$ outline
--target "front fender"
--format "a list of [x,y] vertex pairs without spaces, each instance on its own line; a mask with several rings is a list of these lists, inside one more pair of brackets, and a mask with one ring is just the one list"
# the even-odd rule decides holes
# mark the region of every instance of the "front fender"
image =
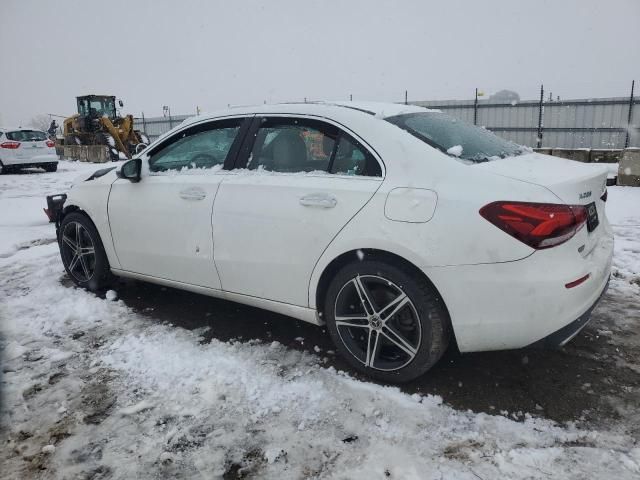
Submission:
[[108,215],[108,200],[111,189],[111,182],[103,182],[92,181],[75,184],[67,194],[67,199],[64,205],[63,213],[78,209],[84,211],[94,223],[99,234],[108,259],[109,263],[112,268],[120,268],[120,264],[117,257],[112,239]]

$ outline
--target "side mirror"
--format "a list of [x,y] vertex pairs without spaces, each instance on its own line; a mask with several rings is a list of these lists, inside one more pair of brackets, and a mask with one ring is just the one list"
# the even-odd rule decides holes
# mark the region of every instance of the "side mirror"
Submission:
[[141,176],[141,171],[142,161],[139,157],[128,161],[122,165],[121,169],[116,172],[119,178],[127,179],[134,183],[140,182]]
[[120,100],[122,99],[118,100],[119,106],[122,108],[124,105],[122,100]]

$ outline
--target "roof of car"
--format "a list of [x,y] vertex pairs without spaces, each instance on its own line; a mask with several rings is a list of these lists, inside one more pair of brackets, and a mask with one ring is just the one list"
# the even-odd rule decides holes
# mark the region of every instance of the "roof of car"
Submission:
[[186,119],[182,124],[188,124],[204,120],[233,115],[256,114],[305,114],[325,116],[344,116],[348,111],[356,115],[367,115],[382,119],[403,114],[425,112],[435,112],[439,110],[430,110],[424,107],[394,103],[374,102],[336,101],[320,101],[316,102],[298,102],[243,106],[237,106],[204,114]]
[[12,128],[0,127],[0,132],[6,132],[21,131],[25,130],[32,131],[37,131],[44,132],[44,131],[34,127],[18,127]]

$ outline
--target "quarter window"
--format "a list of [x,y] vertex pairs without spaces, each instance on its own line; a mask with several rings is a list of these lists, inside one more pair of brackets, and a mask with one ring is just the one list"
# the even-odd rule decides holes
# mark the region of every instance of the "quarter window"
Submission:
[[377,161],[364,149],[355,141],[341,134],[332,164],[331,173],[345,175],[372,176],[378,177],[382,175],[381,169]]
[[240,122],[218,128],[214,128],[187,134],[171,143],[161,150],[153,154],[149,160],[150,171],[155,172],[199,168],[212,168],[219,165],[223,165],[240,130]]

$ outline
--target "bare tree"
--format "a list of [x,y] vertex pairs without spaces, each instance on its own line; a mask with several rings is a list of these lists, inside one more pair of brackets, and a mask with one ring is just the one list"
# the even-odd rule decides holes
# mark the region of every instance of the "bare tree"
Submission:
[[48,115],[44,114],[40,114],[33,117],[30,121],[30,126],[33,128],[44,131],[47,131],[51,123],[51,119]]

